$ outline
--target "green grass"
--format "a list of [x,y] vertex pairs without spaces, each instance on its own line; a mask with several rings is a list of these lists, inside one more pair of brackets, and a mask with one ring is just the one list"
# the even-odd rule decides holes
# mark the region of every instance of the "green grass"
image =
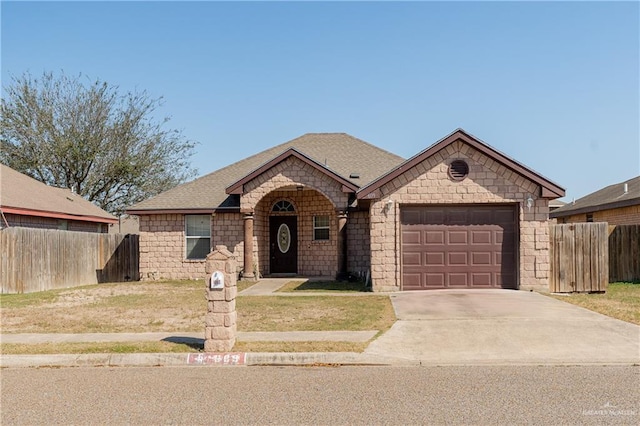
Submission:
[[53,290],[35,293],[21,294],[0,294],[0,307],[5,308],[18,308],[42,305],[57,300],[60,292],[66,291],[66,289],[61,290]]
[[353,282],[347,281],[290,281],[276,291],[279,292],[355,292],[363,292],[368,291],[364,282],[358,281]]
[[548,295],[559,300],[577,305],[608,316],[632,323],[640,325],[640,283],[620,283],[610,283],[605,293],[588,294],[576,293],[561,296],[557,295]]

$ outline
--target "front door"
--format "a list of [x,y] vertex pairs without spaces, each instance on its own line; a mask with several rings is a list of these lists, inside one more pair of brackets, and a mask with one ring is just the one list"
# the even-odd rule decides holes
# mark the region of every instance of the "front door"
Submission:
[[297,216],[270,216],[270,271],[272,274],[277,273],[297,273]]

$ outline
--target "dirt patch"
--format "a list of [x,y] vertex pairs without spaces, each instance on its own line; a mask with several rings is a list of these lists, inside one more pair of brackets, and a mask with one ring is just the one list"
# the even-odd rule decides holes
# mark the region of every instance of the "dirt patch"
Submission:
[[203,284],[199,282],[188,282],[184,283],[126,283],[102,285],[57,291],[54,297],[43,297],[42,303],[32,296],[29,304],[16,303],[22,295],[2,296],[3,308],[1,314],[2,333],[37,333],[124,332],[181,331],[198,331],[203,329],[206,306]]

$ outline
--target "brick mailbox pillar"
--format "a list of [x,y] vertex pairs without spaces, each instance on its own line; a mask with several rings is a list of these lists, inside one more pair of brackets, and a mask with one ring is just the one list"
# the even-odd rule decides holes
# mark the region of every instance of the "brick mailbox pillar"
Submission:
[[236,281],[236,260],[232,253],[228,251],[226,246],[220,245],[207,256],[205,264],[206,282],[207,313],[205,319],[205,339],[204,352],[227,352],[231,351],[236,341],[237,326],[236,301],[237,290]]

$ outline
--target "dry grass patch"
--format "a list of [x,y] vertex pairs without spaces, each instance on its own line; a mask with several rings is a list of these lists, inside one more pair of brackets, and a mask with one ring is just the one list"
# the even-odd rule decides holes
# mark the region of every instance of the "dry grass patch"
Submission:
[[562,301],[574,304],[608,316],[632,323],[640,325],[640,283],[610,283],[605,294],[579,294],[577,293],[564,296],[554,295],[550,296]]
[[395,321],[395,314],[388,296],[345,297],[325,296],[283,297],[273,296],[241,296],[236,300],[238,316],[238,331],[338,331],[347,330],[354,331],[377,330],[385,331],[391,327]]
[[[172,281],[168,282],[143,282],[104,284],[30,294],[0,295],[1,315],[2,333],[58,333],[149,332],[202,331],[206,307],[204,283],[200,281]],[[376,330],[388,330],[396,319],[388,296],[368,295],[363,297],[353,296],[346,297],[313,295],[297,297],[257,296],[238,296],[237,301],[239,330],[243,331]]]
[[237,342],[232,351],[239,352],[363,352],[369,343],[357,342],[333,342],[329,341],[313,342],[301,342]]
[[184,353],[197,351],[199,349],[184,343],[175,343],[163,341],[157,342],[116,342],[94,343],[52,343],[30,344],[4,344],[0,345],[2,354],[8,355],[13,354],[28,354],[32,355],[43,354],[81,354],[104,353]]
[[2,333],[76,333],[182,331],[198,331],[203,327],[206,310],[205,290],[203,281],[172,281],[170,282],[142,282],[103,284],[67,289],[49,291],[40,293],[5,295],[0,295]]

